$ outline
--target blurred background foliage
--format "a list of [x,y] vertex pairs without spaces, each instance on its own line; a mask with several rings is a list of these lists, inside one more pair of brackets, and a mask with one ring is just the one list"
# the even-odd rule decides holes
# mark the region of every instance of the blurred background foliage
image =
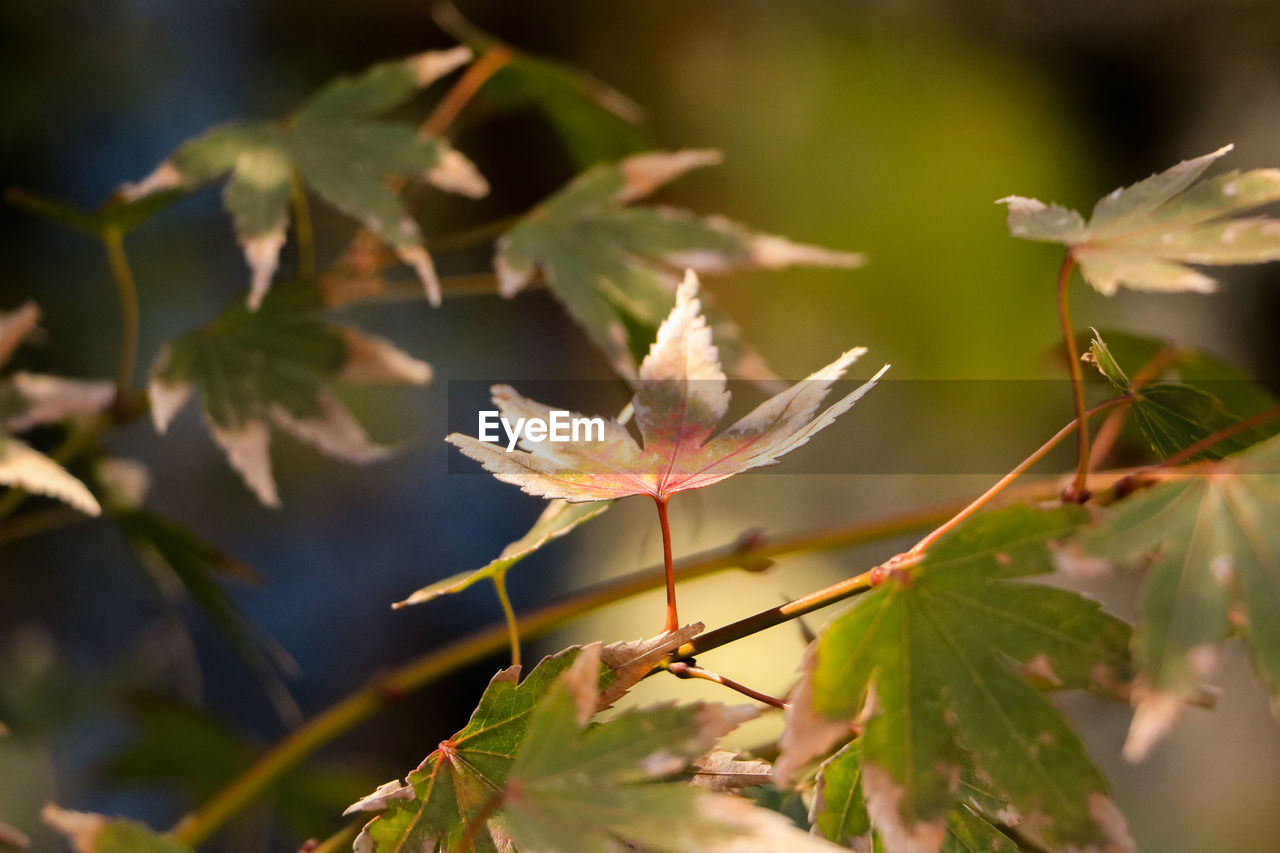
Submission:
[[[787,270],[711,279],[708,287],[783,376],[800,376],[854,343],[872,348],[862,373],[891,360],[896,381],[947,380],[899,389],[881,410],[873,392],[846,423],[773,472],[675,502],[677,553],[729,542],[746,528],[805,529],[974,493],[1070,417],[1067,390],[1034,407],[1011,380],[1061,379],[1052,291],[1058,249],[1008,239],[996,198],[1016,192],[1087,209],[1101,193],[1233,140],[1232,169],[1280,164],[1280,8],[1268,0],[1107,3],[925,2],[574,0],[514,3],[461,2],[463,14],[517,47],[583,67],[645,107],[644,136],[658,147],[720,147],[726,163],[677,182],[665,199],[800,240],[869,254],[865,270]],[[288,688],[307,717],[392,665],[499,617],[495,601],[481,589],[449,603],[392,612],[388,605],[424,583],[483,564],[534,520],[542,503],[482,475],[450,472],[445,444],[447,380],[608,378],[605,362],[543,291],[506,301],[493,297],[353,308],[352,319],[434,364],[438,381],[425,391],[368,391],[351,398],[380,439],[402,443],[395,462],[348,468],[284,440],[274,448],[285,509],[265,511],[237,481],[190,409],[162,441],[141,421],[108,436],[109,452],[144,460],[155,473],[150,503],[257,570],[261,586],[231,585],[232,596],[299,664]],[[170,824],[292,724],[198,609],[141,565],[111,523],[93,521],[5,546],[0,567],[0,717],[12,732],[0,741],[0,817],[33,834],[37,849],[57,849],[34,816],[43,801]],[[89,205],[148,172],[181,141],[220,121],[281,115],[332,76],[449,42],[420,0],[218,0],[178,4],[154,0],[48,1],[0,6],[2,183]],[[1280,847],[1280,732],[1238,655],[1225,668],[1219,710],[1195,714],[1142,766],[1118,759],[1128,712],[1070,696],[1064,700],[1111,779],[1144,851],[1269,851]],[[500,657],[400,701],[279,784],[275,798],[208,845],[212,850],[285,851],[335,828],[337,810],[378,783],[403,774],[462,722]],[[20,354],[20,366],[83,377],[111,376],[119,332],[114,294],[96,244],[5,207],[0,210],[0,308],[34,297],[44,309],[43,339]],[[178,203],[129,239],[143,302],[142,372],[163,341],[208,318],[244,288],[248,275],[213,191]],[[1277,375],[1277,269],[1227,270],[1225,292],[1214,297],[1075,294],[1075,322],[1144,332],[1221,354],[1268,380]],[[428,239],[523,210],[571,177],[586,160],[625,153],[626,137],[568,149],[537,116],[476,104],[452,135],[496,188],[482,204],[435,194],[419,214]],[[652,564],[661,554],[650,507],[624,504],[512,572],[517,609],[526,610],[578,584]],[[786,559],[763,575],[736,574],[696,583],[681,600],[685,616],[718,624],[872,565],[906,543]],[[706,664],[767,691],[785,692],[803,640],[787,626],[707,657]],[[574,624],[526,652],[653,633],[658,593]],[[349,224],[317,209],[322,264],[345,244]],[[640,697],[723,695],[685,682],[651,678]],[[489,258],[482,251],[438,258],[444,274],[482,271]],[[1131,607],[1132,582],[1091,588],[1119,613]],[[882,461],[873,475],[824,463],[850,454]],[[768,736],[768,720],[743,735],[744,744]]]

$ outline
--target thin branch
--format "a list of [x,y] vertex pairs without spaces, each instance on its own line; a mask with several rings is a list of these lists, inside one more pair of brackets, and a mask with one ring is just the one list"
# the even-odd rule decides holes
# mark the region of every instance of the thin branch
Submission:
[[[1134,394],[1127,394],[1104,402],[1086,411],[1079,417],[1069,423],[980,496],[944,524],[936,529],[910,549],[908,555],[916,556],[922,554],[940,538],[987,504],[1073,431],[1085,434],[1088,418],[1097,413],[1134,399]],[[1083,458],[1087,464],[1087,455]]]
[[116,389],[116,405],[122,405],[130,395],[136,362],[139,332],[139,307],[136,283],[130,267],[123,243],[124,232],[118,226],[110,225],[103,230],[101,237],[120,303],[121,319],[121,338],[115,383]]
[[1076,261],[1069,251],[1060,266],[1057,287],[1057,304],[1059,321],[1064,338],[1072,386],[1073,402],[1078,439],[1078,461],[1072,496],[1076,500],[1086,499],[1090,452],[1085,410],[1084,383],[1079,353],[1069,315],[1069,289],[1071,274]]
[[295,233],[297,242],[299,278],[310,281],[316,276],[316,262],[314,232],[306,190],[302,178],[295,170],[291,183],[291,196],[294,213]]
[[501,606],[507,630],[510,649],[511,666],[517,666],[521,665],[521,643],[518,622],[508,592],[506,584],[506,571],[500,571],[493,575],[491,579]]
[[762,703],[781,710],[785,710],[789,707],[787,703],[777,698],[753,689],[729,678],[687,661],[673,661],[662,668],[681,679],[700,679],[709,681],[723,686]]
[[68,526],[91,518],[68,506],[57,505],[31,511],[4,522],[0,527],[0,547],[25,538]]
[[441,135],[453,122],[461,111],[487,81],[514,57],[513,51],[504,46],[495,46],[487,51],[468,68],[420,126],[420,133],[426,136],[433,137]]

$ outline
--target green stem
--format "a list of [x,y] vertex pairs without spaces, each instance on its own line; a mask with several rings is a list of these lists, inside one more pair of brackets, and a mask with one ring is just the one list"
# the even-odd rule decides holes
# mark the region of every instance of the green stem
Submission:
[[305,185],[300,175],[295,170],[291,183],[291,196],[294,213],[295,234],[298,246],[298,272],[299,278],[309,281],[316,277],[316,264],[314,232]]
[[[430,684],[436,679],[500,651],[509,640],[505,626],[495,624],[417,658],[352,693],[286,736],[261,756],[251,767],[173,829],[173,837],[190,847],[200,844],[268,787],[278,777],[320,748],[399,697]],[[900,514],[819,531],[734,543],[675,562],[676,577],[687,580],[746,565],[750,566],[784,554],[840,548],[900,536],[929,526],[953,513],[954,505]],[[666,577],[665,566],[650,568],[593,586],[528,614],[518,623],[522,637],[539,636],[585,613],[663,585]]]
[[493,575],[492,580],[505,620],[510,648],[511,666],[517,666],[521,664],[521,654],[520,635],[518,623],[508,592],[506,584],[505,571],[500,571]]
[[1072,496],[1076,500],[1082,501],[1087,499],[1087,484],[1090,454],[1085,409],[1084,382],[1079,350],[1076,344],[1069,309],[1069,289],[1071,274],[1076,261],[1069,251],[1060,266],[1057,287],[1057,304],[1059,320],[1067,353],[1068,367],[1072,384],[1073,403],[1078,440],[1078,461]]
[[120,303],[122,330],[116,377],[116,402],[118,406],[126,402],[132,387],[132,381],[136,363],[139,332],[139,307],[136,283],[129,264],[123,241],[124,233],[120,227],[111,224],[104,229],[101,236]]

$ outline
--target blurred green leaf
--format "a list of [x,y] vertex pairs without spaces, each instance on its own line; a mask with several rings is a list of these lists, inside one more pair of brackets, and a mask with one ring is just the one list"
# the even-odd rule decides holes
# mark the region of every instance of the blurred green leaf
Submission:
[[471,59],[470,49],[457,48],[375,65],[361,75],[332,82],[283,121],[234,123],[216,127],[180,146],[172,156],[142,181],[123,187],[120,196],[137,203],[159,192],[190,190],[229,175],[223,197],[252,273],[249,307],[256,310],[270,286],[285,239],[291,194],[296,175],[337,209],[361,223],[415,269],[434,305],[440,301],[439,284],[417,224],[385,181],[390,177],[421,178],[444,190],[478,198],[488,192],[487,184],[468,160],[439,139],[424,137],[410,125],[372,118],[405,102],[415,93]]
[[[717,151],[650,152],[587,170],[532,211],[498,241],[496,264],[502,295],[513,296],[540,273],[554,294],[625,378],[632,378],[657,329],[672,307],[682,269],[717,272],[738,268],[779,268],[792,265],[855,267],[863,261],[859,255],[792,243],[781,237],[757,233],[721,217],[700,217],[676,208],[630,206],[691,169],[720,162]],[[734,326],[709,309],[723,363],[732,375],[761,380],[772,377],[761,359],[743,345]]]
[[1276,708],[1280,708],[1280,532],[1275,520],[1280,511],[1280,438],[1274,438],[1209,467],[1171,474],[1155,486],[1123,500],[1102,521],[1082,532],[1075,542],[1085,555],[1124,565],[1152,561],[1144,586],[1133,644],[1139,674],[1134,696],[1137,708],[1125,752],[1131,757],[1141,756],[1172,726],[1185,702],[1203,702],[1203,683],[1212,675],[1218,657],[1217,644],[1232,632],[1241,635],[1249,649],[1256,673],[1270,691]]
[[160,834],[137,822],[118,818],[108,818],[101,815],[67,810],[50,803],[42,810],[42,818],[50,826],[65,836],[78,853],[192,853],[191,848]]
[[7,201],[29,213],[59,225],[102,237],[108,230],[115,230],[123,235],[135,229],[185,194],[176,189],[159,191],[141,198],[130,200],[119,194],[114,195],[95,210],[85,211],[68,203],[44,197],[22,189],[12,188],[5,193]]
[[193,391],[198,388],[212,435],[251,490],[269,507],[280,504],[269,458],[270,425],[283,429],[331,456],[355,462],[368,462],[386,457],[390,449],[371,443],[361,426],[330,391],[335,382],[426,384],[432,375],[429,366],[405,354],[388,341],[324,321],[318,292],[306,283],[292,282],[275,287],[256,312],[243,299],[235,302],[209,323],[169,343],[153,364],[148,391],[154,423],[162,434]]

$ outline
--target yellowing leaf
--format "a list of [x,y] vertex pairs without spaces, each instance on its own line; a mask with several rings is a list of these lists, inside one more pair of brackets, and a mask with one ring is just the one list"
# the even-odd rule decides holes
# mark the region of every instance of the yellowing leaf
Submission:
[[1230,634],[1238,634],[1248,647],[1256,673],[1271,693],[1273,709],[1280,715],[1280,531],[1275,521],[1280,510],[1280,438],[1272,438],[1247,451],[1217,463],[1172,474],[1169,479],[1124,500],[1096,526],[1083,532],[1075,544],[1087,555],[1123,565],[1152,560],[1143,588],[1133,646],[1139,674],[1133,697],[1137,708],[1125,751],[1130,759],[1140,759],[1176,720],[1186,702],[1202,703],[1204,685],[1216,668],[1220,642]]
[[[636,376],[636,360],[653,329],[671,309],[680,269],[691,268],[700,272],[719,272],[737,268],[779,268],[794,265],[854,267],[861,264],[863,256],[792,243],[781,237],[757,233],[721,217],[700,217],[675,208],[630,206],[691,169],[720,162],[718,151],[650,152],[592,168],[540,205],[498,241],[495,263],[503,295],[514,295],[540,272],[555,295],[624,377]],[[742,348],[731,325],[723,324],[720,335],[726,364],[734,374],[754,380],[768,375],[758,357]]]
[[411,125],[372,118],[404,103],[418,91],[471,59],[470,49],[461,47],[378,64],[357,77],[341,78],[320,91],[283,122],[234,123],[217,127],[187,142],[149,176],[122,191],[129,201],[170,189],[192,189],[229,175],[223,196],[252,273],[249,307],[256,311],[271,283],[286,236],[291,188],[296,174],[336,209],[359,221],[417,272],[433,305],[440,301],[439,284],[418,227],[384,180],[396,176],[422,179],[446,191],[474,197],[487,194],[488,186],[469,162],[442,140],[420,136]]
[[1001,200],[1008,205],[1008,226],[1014,237],[1065,244],[1078,264],[1083,277],[1097,290],[1110,296],[1120,287],[1158,291],[1212,291],[1217,282],[1186,264],[1218,265],[1249,264],[1280,259],[1280,220],[1263,216],[1241,218],[1236,216],[1280,198],[1280,169],[1237,171],[1198,181],[1210,164],[1231,150],[1230,144],[1208,155],[1188,160],[1129,187],[1116,190],[1098,202],[1088,222],[1076,211],[1015,195]]
[[[831,386],[865,350],[855,348],[801,382],[771,398],[730,427],[715,435],[730,400],[718,354],[698,300],[698,279],[691,271],[678,291],[677,300],[641,366],[632,404],[643,445],[636,443],[625,426],[612,419],[597,418],[602,440],[558,441],[521,438],[519,450],[455,433],[446,439],[499,478],[531,494],[575,502],[605,500],[642,493],[662,500],[677,492],[704,487],[753,468],[774,464],[781,456],[802,445],[860,399],[886,369],[815,417]],[[525,399],[507,386],[494,387],[494,401],[504,419],[551,419],[551,407]]]
[[391,450],[371,442],[360,425],[332,393],[329,386],[340,382],[426,384],[431,378],[430,367],[395,348],[390,342],[324,321],[317,291],[298,281],[275,287],[257,312],[239,300],[206,325],[172,341],[153,364],[148,391],[156,430],[163,432],[194,390],[198,388],[212,435],[251,490],[269,507],[280,503],[270,464],[269,447],[271,425],[284,430],[333,457],[360,463],[383,459]]

